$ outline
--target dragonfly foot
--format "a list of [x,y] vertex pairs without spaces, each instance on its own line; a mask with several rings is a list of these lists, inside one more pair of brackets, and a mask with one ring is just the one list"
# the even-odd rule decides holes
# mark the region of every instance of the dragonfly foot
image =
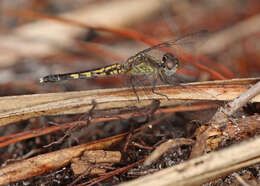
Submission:
[[167,98],[167,100],[170,100],[168,96],[167,95],[156,92],[153,90],[152,92],[155,94],[162,96]]

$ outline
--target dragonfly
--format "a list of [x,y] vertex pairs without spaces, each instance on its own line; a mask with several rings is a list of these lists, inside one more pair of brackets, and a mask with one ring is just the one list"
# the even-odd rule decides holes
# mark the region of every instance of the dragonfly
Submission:
[[171,52],[163,52],[162,50],[166,48],[172,49],[180,47],[181,48],[189,48],[192,50],[194,50],[195,43],[208,33],[206,30],[204,30],[186,35],[180,38],[175,39],[160,43],[149,48],[143,50],[130,57],[123,63],[117,63],[99,68],[92,69],[84,71],[75,72],[60,74],[54,74],[48,75],[40,79],[40,83],[56,82],[65,80],[88,79],[110,77],[122,75],[126,75],[129,77],[132,88],[139,102],[139,97],[136,91],[135,85],[134,81],[135,77],[151,77],[152,81],[152,92],[155,94],[166,97],[168,100],[168,96],[160,93],[156,91],[156,86],[159,78],[161,82],[168,84],[173,84],[169,79],[174,76],[178,69],[180,65],[180,59],[176,55]]

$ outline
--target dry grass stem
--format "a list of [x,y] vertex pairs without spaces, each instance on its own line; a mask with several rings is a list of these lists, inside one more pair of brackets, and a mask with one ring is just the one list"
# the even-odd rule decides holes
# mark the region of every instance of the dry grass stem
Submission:
[[145,176],[125,184],[121,184],[122,186],[149,185],[156,185],[160,186],[173,185],[177,186],[188,185],[200,185],[207,182],[215,179],[229,173],[254,164],[260,163],[260,150],[259,146],[260,142],[260,136],[252,140],[217,152],[213,152],[204,156],[193,159],[172,167],[165,169],[153,174]]
[[[253,78],[249,79],[241,79],[196,83],[185,84],[185,87],[181,86],[159,86],[156,91],[168,96],[169,100],[164,97],[156,95],[151,92],[147,95],[148,91],[136,90],[142,102],[138,103],[137,99],[131,88],[108,89],[61,93],[41,94],[5,97],[0,98],[0,103],[2,106],[0,110],[0,127],[11,123],[35,117],[50,115],[70,114],[81,113],[87,113],[93,106],[93,99],[97,104],[95,110],[102,110],[116,108],[126,108],[134,105],[138,107],[144,107],[151,104],[152,99],[161,99],[161,106],[177,105],[178,104],[183,103],[183,100],[201,100],[224,101],[228,101],[233,100],[249,88],[249,82],[253,83],[259,80],[258,78]],[[260,97],[259,95],[250,100],[252,102],[260,102]]]

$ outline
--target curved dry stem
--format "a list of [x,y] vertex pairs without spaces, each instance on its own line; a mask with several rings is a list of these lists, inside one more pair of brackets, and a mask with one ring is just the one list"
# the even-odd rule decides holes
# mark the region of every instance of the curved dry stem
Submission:
[[[144,93],[144,89],[137,89],[137,93],[140,98],[140,102],[137,102],[136,96],[132,90],[128,88],[108,89],[85,91],[81,91],[62,93],[39,94],[19,96],[4,97],[0,98],[0,103],[2,106],[0,109],[0,127],[11,123],[35,117],[50,115],[72,114],[81,113],[87,113],[92,107],[92,105],[94,99],[97,105],[95,110],[120,109],[124,109],[135,105],[137,108],[149,106],[154,99],[159,99],[161,102],[160,106],[166,106],[182,104],[188,100],[195,101],[202,100],[225,101],[229,101],[234,99],[237,97],[250,87],[250,83],[254,83],[260,80],[258,78],[253,78],[249,79],[239,79],[198,83],[183,84],[180,86],[157,86],[156,91],[168,96],[169,100],[164,97],[154,94],[150,90],[148,93],[148,87]],[[260,97],[259,95],[249,101],[254,102],[260,102]]]

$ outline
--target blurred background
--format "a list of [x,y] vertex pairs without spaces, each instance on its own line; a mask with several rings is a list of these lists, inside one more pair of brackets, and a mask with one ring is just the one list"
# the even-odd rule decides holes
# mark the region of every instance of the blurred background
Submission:
[[[98,88],[122,86],[120,78],[101,79],[88,81],[84,80],[43,85],[39,85],[38,81],[40,77],[55,73],[64,73],[85,70],[124,61],[137,52],[161,41],[165,41],[204,29],[208,30],[212,35],[209,43],[201,44],[207,59],[197,60],[181,69],[179,73],[193,80],[199,80],[226,79],[238,77],[254,77],[259,75],[260,68],[259,57],[260,3],[256,0],[232,0],[228,1],[222,0],[217,1],[170,0],[116,0],[108,1],[98,0],[78,1],[20,0],[15,1],[1,0],[0,5],[0,50],[0,94],[1,96],[73,90],[82,90]],[[195,63],[200,63],[204,68],[197,67]],[[209,73],[210,70],[214,71],[216,75]]]
[[[192,56],[188,58],[183,57],[178,75],[189,81],[199,81],[236,78],[259,77],[260,71],[260,0],[129,0],[61,0],[57,1],[45,0],[0,0],[0,96],[8,96],[93,89],[119,87],[124,86],[124,81],[121,77],[71,81],[43,84],[38,83],[40,78],[50,74],[74,72],[100,67],[116,63],[124,63],[129,57],[146,48],[159,43],[203,30],[209,30],[210,36],[207,41],[200,44],[201,55],[196,57]],[[34,129],[47,130],[49,126],[54,126],[63,122],[79,121],[80,116],[67,116],[33,118],[1,129],[1,137],[16,133],[21,137],[25,131],[32,135],[27,138],[4,144],[1,149],[1,163],[13,158],[14,159],[37,149],[33,154],[39,154],[98,139],[128,131],[132,128],[132,124],[142,124],[147,121],[133,121],[132,118],[125,122],[120,118],[109,125],[104,125],[109,121],[92,125],[86,130],[77,130],[77,133],[68,140],[64,140],[66,144],[55,144],[49,148],[42,148],[43,146],[59,140],[65,136],[65,132],[60,130],[47,135],[43,131],[42,136],[34,137]],[[213,111],[194,113],[192,117],[180,115],[173,115],[165,122],[149,134],[146,141],[151,146],[158,143],[158,141],[174,138],[191,136],[184,130],[185,124],[192,120],[197,116],[201,122],[200,116],[211,116]],[[191,148],[182,148],[179,153],[171,154],[176,164],[188,158]],[[129,156],[133,154],[132,162],[146,154],[133,148]],[[172,163],[158,165],[157,168],[172,166]],[[190,125],[193,133],[194,126],[199,124],[194,122]],[[68,169],[68,177],[71,178],[71,173]],[[66,182],[71,183],[73,179]],[[46,180],[50,180],[47,176]]]

